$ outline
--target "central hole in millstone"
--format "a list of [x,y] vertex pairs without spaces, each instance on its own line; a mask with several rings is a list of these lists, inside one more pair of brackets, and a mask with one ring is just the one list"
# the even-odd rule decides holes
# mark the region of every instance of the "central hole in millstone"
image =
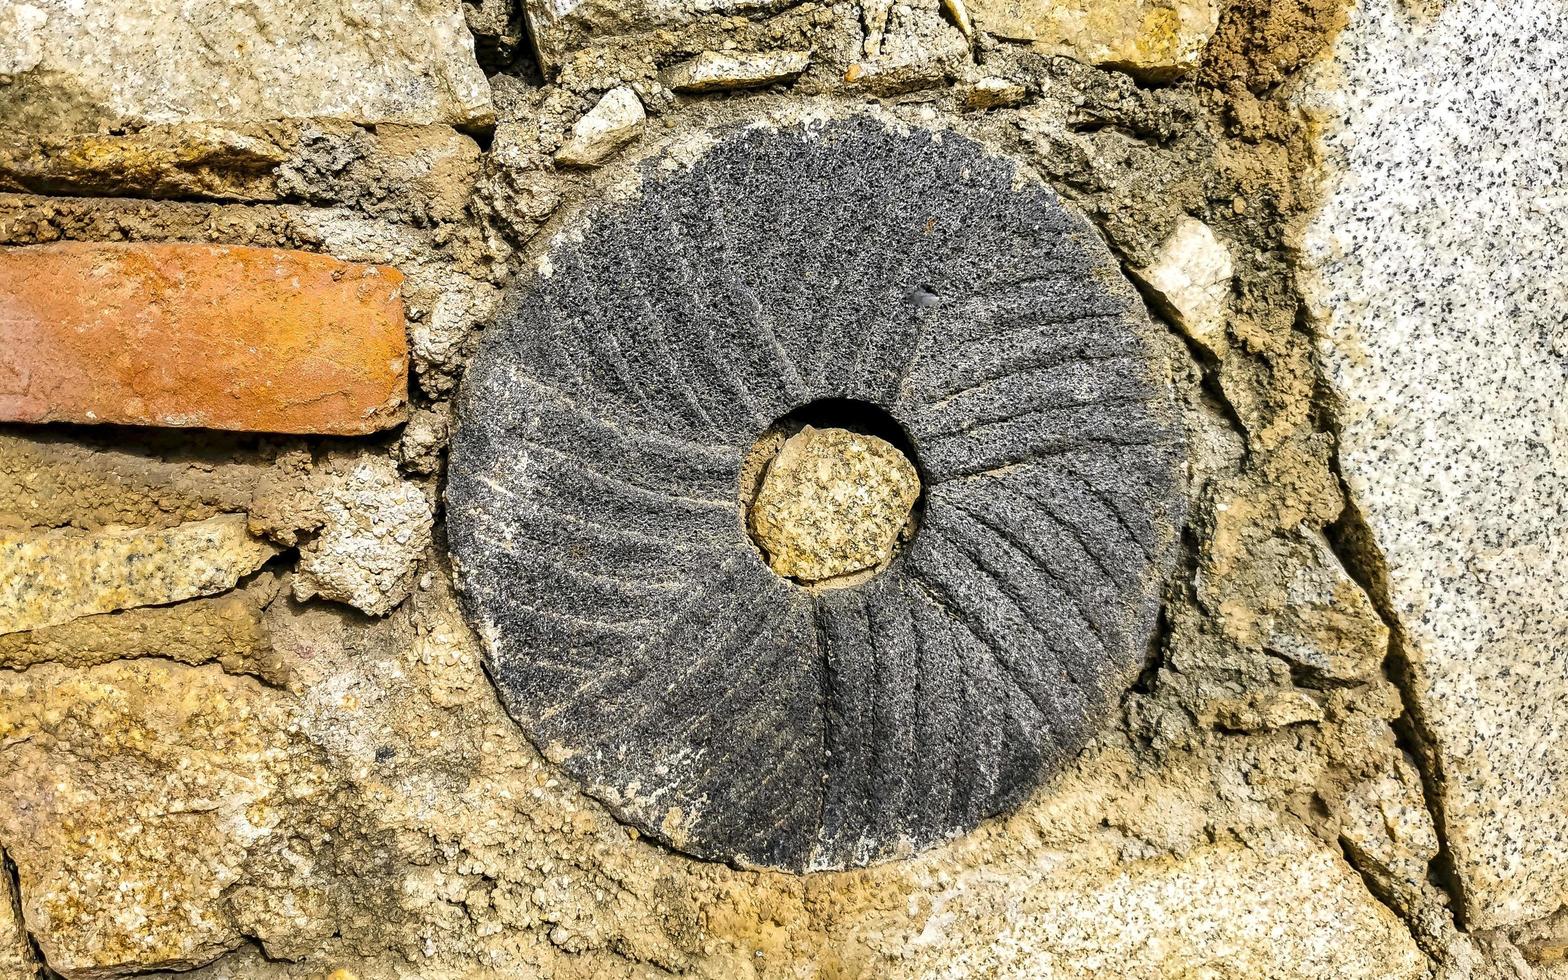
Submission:
[[779,419],[757,440],[742,467],[739,484],[742,510],[749,534],[774,572],[811,589],[852,587],[873,577],[914,537],[923,489],[911,442],[895,420],[873,404],[850,400],[826,400],[811,403]]

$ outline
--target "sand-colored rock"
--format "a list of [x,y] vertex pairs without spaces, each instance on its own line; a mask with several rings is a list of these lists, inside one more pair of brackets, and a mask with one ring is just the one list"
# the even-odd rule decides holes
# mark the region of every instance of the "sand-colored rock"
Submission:
[[1217,575],[1200,580],[1201,597],[1211,606],[1223,635],[1240,645],[1263,648],[1286,660],[1319,682],[1355,681],[1377,673],[1388,651],[1389,632],[1367,594],[1348,574],[1321,532],[1300,531],[1260,540]]
[[573,125],[570,138],[554,155],[558,163],[576,166],[594,166],[607,159],[637,135],[645,119],[645,112],[641,101],[631,87],[621,86],[608,92],[583,116]]
[[980,78],[965,90],[964,95],[965,107],[982,110],[1012,106],[1022,103],[1027,98],[1027,89],[1021,85],[1003,78],[992,76],[986,76]]
[[245,515],[232,514],[162,529],[109,528],[95,533],[66,529],[43,531],[0,531],[0,634],[54,626],[84,616],[208,595],[233,587],[240,578],[255,571],[280,550],[247,532]]
[[1178,327],[1211,354],[1220,355],[1226,350],[1225,320],[1234,268],[1230,252],[1206,224],[1184,215],[1169,238],[1160,246],[1153,264],[1129,270],[1153,295],[1156,302]]
[[125,193],[159,197],[211,196],[234,200],[268,199],[276,195],[274,169],[288,159],[288,150],[264,132],[247,132],[238,127],[198,124],[187,126],[154,127],[131,133],[88,133],[37,137],[18,132],[0,135],[0,189],[53,192]]
[[477,173],[479,152],[475,140],[446,126],[383,124],[368,128],[344,120],[312,119],[231,124],[183,123],[149,126],[131,132],[44,134],[0,131],[0,190],[55,194],[258,202],[288,200],[322,204],[352,204],[372,213],[415,221],[452,220],[461,213]]
[[271,461],[268,451],[232,444],[195,444],[178,432],[159,433],[157,439],[131,445],[108,429],[68,435],[49,428],[20,427],[0,433],[0,527],[16,528],[73,526],[94,529],[108,525],[166,527],[244,510]]
[[881,438],[840,429],[819,429],[808,426],[786,440],[767,470],[750,511],[751,531],[777,574],[811,584],[876,569],[889,559],[921,489],[917,470],[897,448]]
[[1398,757],[1390,771],[1381,772],[1354,785],[1345,796],[1339,809],[1342,814],[1341,837],[1345,844],[1365,866],[1386,877],[1408,892],[1417,889],[1426,882],[1431,861],[1438,854],[1440,843],[1424,799],[1420,776],[1403,757]]
[[0,419],[29,422],[118,423],[300,433],[365,434],[402,421],[406,410],[408,357],[400,289],[402,275],[392,268],[352,264],[305,252],[193,244],[116,244],[70,243],[7,250],[0,254]]
[[1088,64],[1121,69],[1150,80],[1168,80],[1195,68],[1205,46],[1218,27],[1220,6],[1215,0],[1073,0],[965,0],[977,29],[1006,39],[1027,41],[1045,53],[1070,57]]
[[392,6],[346,0],[307,4],[262,0],[242,4],[128,4],[105,0],[29,0],[0,7],[0,71],[11,83],[0,87],[0,116],[24,130],[88,131],[150,123],[199,122],[232,123],[290,118],[331,117],[363,122],[482,124],[493,117],[489,87],[476,59],[458,0],[423,0]]
[[[914,944],[913,961],[901,976],[916,977],[953,973],[1027,980],[1035,978],[1149,980],[1192,977],[1219,980],[1338,978],[1342,980],[1415,980],[1428,977],[1427,964],[1400,920],[1368,894],[1358,875],[1333,851],[1297,832],[1280,830],[1243,845],[1227,841],[1197,848],[1182,856],[1098,867],[1070,860],[1055,875],[1037,868],[998,879],[982,868],[957,873],[925,895],[933,911],[925,933],[934,948]],[[985,944],[961,945],[956,936],[975,936],[981,916],[1001,915],[1008,923]]]
[[[232,886],[243,879],[253,886],[268,880],[252,856],[271,850],[299,871],[309,867],[320,837],[292,836],[288,817],[308,809],[322,789],[322,776],[296,744],[277,703],[253,680],[154,660],[74,670],[53,665],[0,674],[0,829],[20,873],[26,919],[50,967],[68,977],[101,977],[157,968],[186,968],[212,959],[243,941],[241,923],[231,914]],[[308,887],[290,888],[286,875],[275,898],[305,916],[320,897]]]
[[275,577],[265,572],[254,586],[207,598],[195,599],[166,606],[148,606],[79,618],[59,625],[0,635],[0,666],[15,670],[50,662],[82,667],[131,658],[155,657],[192,665],[215,661],[230,673],[250,673],[273,683],[284,683],[286,675],[273,655],[263,618],[263,607],[278,592]]
[[664,85],[677,92],[697,93],[731,89],[753,88],[790,80],[804,72],[810,63],[810,52],[798,51],[735,53],[707,51],[690,60],[674,66],[661,73],[660,79]]

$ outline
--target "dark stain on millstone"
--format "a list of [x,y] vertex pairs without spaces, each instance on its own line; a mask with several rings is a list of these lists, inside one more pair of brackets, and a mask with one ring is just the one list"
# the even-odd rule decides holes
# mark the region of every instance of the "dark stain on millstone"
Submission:
[[[685,853],[747,865],[803,870],[856,866],[917,851],[1008,808],[1061,766],[1109,719],[1147,649],[1181,519],[1180,447],[1169,386],[1155,366],[1151,325],[1111,257],[1080,216],[1005,160],[952,133],[898,132],[869,117],[820,124],[728,131],[691,162],[647,161],[633,197],[593,207],[551,245],[548,271],[514,287],[470,367],[461,394],[447,490],[450,540],[464,602],[506,706],[535,744],[622,819]],[[926,492],[921,532],[881,575],[855,587],[814,594],[772,573],[748,538],[736,493],[743,454],[775,419],[819,399],[852,399],[878,406],[900,423],[918,450]]]

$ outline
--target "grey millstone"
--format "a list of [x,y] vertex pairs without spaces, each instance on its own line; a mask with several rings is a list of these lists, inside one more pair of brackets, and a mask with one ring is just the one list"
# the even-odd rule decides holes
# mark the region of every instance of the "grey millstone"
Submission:
[[[481,634],[503,700],[534,742],[625,820],[689,854],[800,871],[860,864],[906,853],[954,835],[1009,806],[1073,755],[1105,720],[1145,654],[1181,516],[1178,445],[1168,387],[1152,364],[1149,323],[1111,258],[1081,218],[1005,160],[954,134],[898,133],[867,117],[789,128],[746,128],[724,134],[695,161],[644,163],[637,196],[584,213],[552,246],[546,273],[513,289],[469,369],[459,406],[448,488],[450,540],[469,617]],[[736,486],[745,453],[774,421],[806,403],[829,398],[871,402],[906,429],[927,491],[919,532],[883,573],[853,588],[814,593],[773,573],[748,538]]]

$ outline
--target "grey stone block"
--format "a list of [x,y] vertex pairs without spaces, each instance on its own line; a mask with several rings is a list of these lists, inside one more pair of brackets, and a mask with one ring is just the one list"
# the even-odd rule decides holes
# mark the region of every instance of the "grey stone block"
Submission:
[[[1151,325],[1111,257],[1080,216],[1006,160],[953,133],[898,132],[867,116],[801,126],[731,130],[689,164],[644,163],[637,195],[587,211],[552,245],[548,272],[514,287],[471,364],[460,399],[447,494],[450,540],[467,613],[485,641],[490,670],[510,711],[537,745],[624,820],[684,852],[734,863],[802,870],[860,865],[925,848],[1009,807],[1073,755],[1108,718],[1147,650],[1181,522],[1180,448],[1170,390],[1152,354]],[[853,588],[815,593],[773,574],[747,535],[736,486],[744,454],[774,420],[823,399],[854,399],[883,409],[904,428],[926,487],[918,534],[882,574]]]

